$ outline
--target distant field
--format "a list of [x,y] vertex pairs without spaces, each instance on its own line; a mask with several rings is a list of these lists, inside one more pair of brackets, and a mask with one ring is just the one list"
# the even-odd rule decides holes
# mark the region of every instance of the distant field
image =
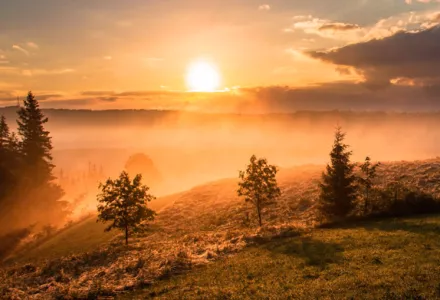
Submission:
[[117,299],[145,299],[149,298],[166,299],[431,299],[440,298],[440,216],[397,220],[387,220],[361,223],[344,228],[314,230],[298,237],[283,239],[278,239],[266,244],[250,247],[236,255],[193,270],[189,273],[156,283],[153,287],[140,292],[121,296]]

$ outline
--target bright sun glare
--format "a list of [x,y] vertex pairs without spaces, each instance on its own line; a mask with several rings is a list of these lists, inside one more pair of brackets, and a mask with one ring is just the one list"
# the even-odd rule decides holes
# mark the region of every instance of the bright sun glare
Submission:
[[186,77],[187,85],[190,91],[205,92],[212,92],[216,91],[219,87],[220,83],[220,77],[219,73],[214,65],[208,62],[204,61],[198,61],[191,64],[188,69]]

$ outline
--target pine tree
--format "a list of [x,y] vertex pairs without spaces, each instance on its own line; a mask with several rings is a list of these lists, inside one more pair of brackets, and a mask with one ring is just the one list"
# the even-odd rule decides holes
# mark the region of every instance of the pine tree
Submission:
[[9,144],[10,134],[8,125],[7,125],[5,117],[2,115],[0,119],[0,201],[2,201],[7,192],[10,182],[12,175],[9,169],[9,164],[8,166],[9,158]]
[[60,186],[53,182],[54,177],[52,173],[53,168],[51,152],[52,148],[51,139],[48,132],[44,127],[48,120],[44,115],[40,108],[38,102],[30,91],[27,97],[24,101],[24,105],[19,109],[17,122],[19,139],[13,134],[10,136],[9,143],[15,154],[14,157],[18,159],[18,167],[16,172],[17,186],[10,197],[11,201],[11,211],[21,217],[19,223],[25,226],[32,223],[42,225],[61,223],[69,212],[67,202],[60,200],[64,196],[64,192]]
[[28,168],[27,172],[32,175],[34,182],[38,184],[50,182],[53,178],[52,173],[54,166],[51,162],[52,160],[51,152],[52,148],[51,138],[48,131],[45,130],[44,125],[49,120],[44,115],[39,107],[39,103],[31,92],[29,92],[27,97],[24,101],[24,107],[21,107],[18,113],[19,119],[17,120],[18,126],[18,132],[22,140],[21,143],[21,150],[24,161]]
[[328,219],[345,217],[351,212],[355,205],[357,188],[355,184],[356,178],[353,172],[355,165],[350,162],[350,157],[353,153],[347,150],[349,146],[344,143],[345,133],[344,134],[339,126],[335,132],[335,136],[333,148],[330,154],[331,160],[331,164],[327,165],[326,170],[322,175],[322,180],[319,185],[320,189],[319,203],[318,207],[322,215]]
[[8,160],[9,164],[18,159],[20,155],[20,142],[15,132],[10,132],[9,127],[4,116],[0,116],[0,158]]
[[20,161],[19,142],[15,134],[10,132],[9,127],[4,116],[1,116],[0,119],[0,198],[4,197],[12,191],[19,177]]
[[142,175],[138,174],[132,181],[127,172],[123,171],[117,180],[108,179],[105,183],[98,186],[101,192],[98,196],[98,213],[99,211],[98,220],[105,223],[112,221],[105,231],[109,231],[114,228],[125,231],[125,239],[127,246],[130,232],[142,231],[142,223],[144,221],[153,220],[156,214],[155,212],[147,207],[147,203],[156,198],[148,193],[149,188],[141,183]]
[[0,151],[4,151],[8,146],[8,144],[10,136],[10,132],[9,127],[6,122],[6,118],[2,115],[0,118]]
[[259,226],[262,227],[262,213],[264,209],[275,201],[281,194],[281,192],[277,184],[276,175],[278,170],[276,166],[269,165],[266,159],[259,159],[254,155],[250,158],[250,163],[247,167],[246,171],[240,171],[239,174],[240,181],[239,183],[238,196],[244,196],[246,202],[252,203],[255,208],[257,213]]

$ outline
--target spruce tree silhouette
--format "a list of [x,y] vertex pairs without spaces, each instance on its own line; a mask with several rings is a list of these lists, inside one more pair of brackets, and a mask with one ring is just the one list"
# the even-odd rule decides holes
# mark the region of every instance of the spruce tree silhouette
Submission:
[[339,126],[336,130],[333,148],[330,154],[331,159],[331,163],[327,165],[326,170],[322,175],[322,180],[319,185],[320,189],[318,208],[322,215],[329,219],[346,217],[352,210],[355,204],[357,188],[355,184],[356,180],[356,177],[353,172],[355,165],[349,161],[352,152],[347,150],[349,146],[344,143],[345,133],[344,134]]
[[2,115],[0,118],[0,151],[4,151],[8,146],[9,136],[10,138],[10,132],[9,127],[6,122],[6,118]]
[[51,152],[52,148],[51,138],[48,131],[45,131],[44,124],[48,122],[48,118],[44,116],[39,106],[39,103],[31,92],[29,92],[27,97],[24,101],[24,107],[21,107],[18,113],[19,119],[17,120],[18,126],[18,132],[21,139],[21,150],[25,164],[28,169],[27,172],[33,174],[33,179],[34,183],[39,184],[47,183],[54,179],[52,172],[54,165],[51,163],[52,159]]
[[37,223],[43,226],[49,224],[57,224],[61,223],[68,213],[67,207],[68,203],[60,200],[64,194],[63,189],[57,184],[52,181],[56,178],[52,174],[54,167],[51,154],[52,148],[51,139],[49,133],[43,126],[49,121],[40,108],[37,100],[30,91],[27,97],[24,101],[23,106],[19,109],[17,118],[19,140],[13,135],[10,136],[10,145],[14,149],[15,157],[19,157],[18,184],[11,198],[15,199],[12,208],[16,216],[20,217],[19,224],[30,224]]
[[6,122],[6,118],[2,115],[0,118],[0,203],[8,192],[10,183],[11,183],[12,175],[9,169],[10,149],[9,141],[10,137],[10,133],[9,128]]

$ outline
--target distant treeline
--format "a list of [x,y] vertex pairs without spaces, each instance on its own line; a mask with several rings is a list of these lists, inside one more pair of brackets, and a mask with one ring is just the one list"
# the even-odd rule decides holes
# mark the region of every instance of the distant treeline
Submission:
[[[349,130],[351,125],[362,124],[387,125],[410,124],[427,125],[440,124],[440,112],[383,112],[379,111],[369,112],[343,111],[300,111],[292,113],[248,114],[220,113],[216,114],[210,113],[169,110],[143,110],[127,109],[123,110],[49,109],[43,109],[44,114],[51,119],[51,125],[63,125],[83,127],[92,125],[97,126],[149,126],[161,124],[170,126],[175,125],[193,125],[214,126],[227,122],[231,124],[251,126],[269,124],[294,124],[312,128],[324,125],[339,123]],[[0,115],[4,115],[8,120],[15,117],[17,106],[0,108]]]

